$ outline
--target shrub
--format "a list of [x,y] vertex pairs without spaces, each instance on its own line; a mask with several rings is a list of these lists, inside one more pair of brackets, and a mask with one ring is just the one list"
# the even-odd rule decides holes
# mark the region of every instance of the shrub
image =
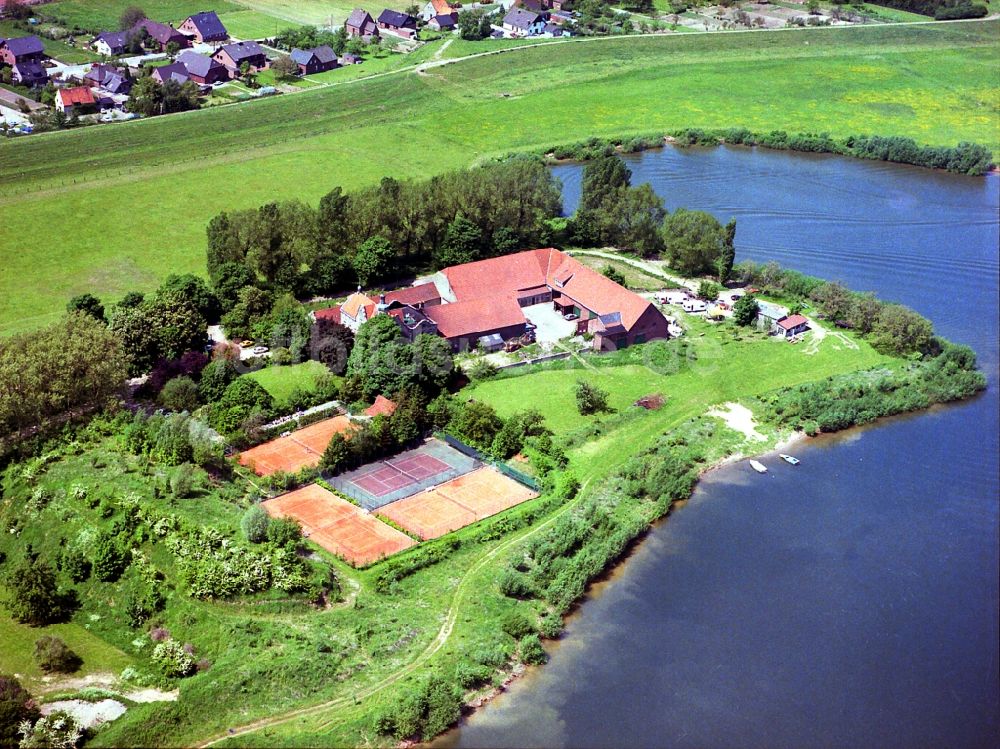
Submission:
[[241,528],[245,538],[252,543],[261,543],[267,540],[270,521],[270,518],[266,511],[259,505],[253,505],[244,514],[241,519]]
[[40,668],[47,673],[71,673],[79,669],[82,664],[80,657],[68,647],[60,638],[46,635],[39,638],[35,643],[33,657]]
[[119,578],[128,565],[128,556],[116,538],[106,533],[101,533],[94,542],[94,552],[92,562],[92,567],[95,578],[102,582],[114,582]]
[[74,583],[84,582],[90,576],[91,568],[91,563],[81,548],[74,546],[63,548],[59,560],[60,569],[66,573]]
[[501,625],[501,629],[516,640],[519,640],[530,633],[534,632],[534,626],[527,616],[517,607],[502,618]]
[[184,463],[176,468],[171,475],[170,480],[170,488],[173,495],[178,498],[186,498],[192,496],[195,490],[197,479],[197,474],[194,466],[189,463]]
[[582,415],[588,415],[603,412],[611,412],[612,410],[608,404],[609,392],[580,379],[577,383],[575,394],[578,412]]
[[281,547],[292,548],[296,547],[299,543],[301,539],[301,529],[297,521],[291,518],[283,518],[270,521],[267,528],[267,537],[269,541]]
[[496,376],[498,370],[496,366],[486,359],[478,359],[467,371],[469,378],[474,382],[479,382],[490,379]]
[[199,405],[199,388],[193,379],[187,376],[180,376],[169,380],[161,391],[158,397],[158,402],[165,408],[172,411],[194,411]]
[[177,640],[170,639],[157,644],[153,651],[151,658],[163,671],[168,677],[184,677],[193,673],[196,669],[196,664],[194,659]]
[[527,577],[523,574],[509,567],[501,573],[498,583],[500,591],[505,596],[522,599],[529,598],[533,595],[533,589]]
[[20,749],[70,749],[77,746],[83,737],[83,729],[74,717],[65,711],[56,711],[46,716],[41,717],[33,724],[28,721],[23,722],[18,728],[23,737],[19,744]]
[[25,721],[32,722],[41,716],[36,704],[29,693],[14,676],[0,673],[0,747],[16,746],[18,742],[18,726]]
[[463,688],[470,689],[486,682],[490,679],[493,673],[493,669],[483,665],[462,661],[457,665],[455,675],[456,679]]
[[564,622],[560,615],[553,613],[548,613],[540,621],[539,629],[542,636],[549,639],[554,639],[560,636],[564,628]]
[[543,664],[547,661],[548,657],[540,642],[539,637],[535,634],[529,634],[522,639],[520,643],[520,653],[521,661],[528,665],[539,665]]

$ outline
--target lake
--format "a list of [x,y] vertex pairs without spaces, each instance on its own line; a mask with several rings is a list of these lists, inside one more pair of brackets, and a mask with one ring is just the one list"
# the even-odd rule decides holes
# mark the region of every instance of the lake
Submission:
[[[987,747],[1000,743],[1000,603],[998,363],[1000,177],[973,178],[916,168],[828,156],[723,147],[657,150],[626,158],[636,184],[650,182],[672,211],[679,207],[707,210],[724,222],[737,217],[737,260],[771,261],[912,306],[933,321],[939,334],[975,348],[991,388],[972,401],[821,438],[794,449],[802,464],[794,469],[769,456],[770,473],[760,477],[741,464],[715,471],[701,482],[690,502],[659,524],[611,578],[595,587],[559,642],[547,644],[552,658],[434,745],[462,747]],[[567,164],[553,169],[564,182],[565,210],[572,213],[579,198],[581,167]]]

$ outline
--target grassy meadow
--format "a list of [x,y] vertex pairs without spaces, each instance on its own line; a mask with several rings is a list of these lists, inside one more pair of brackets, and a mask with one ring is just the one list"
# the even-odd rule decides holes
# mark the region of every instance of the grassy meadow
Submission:
[[315,391],[319,378],[329,376],[329,370],[322,363],[315,361],[307,361],[299,364],[283,366],[270,366],[244,375],[258,382],[278,403],[284,403],[295,390],[310,392]]
[[[85,29],[95,29],[116,30],[121,13],[128,7],[138,5],[144,10],[148,17],[164,23],[171,22],[178,24],[190,15],[206,9],[205,0],[142,0],[141,4],[130,0],[58,0],[46,5],[42,11],[45,16],[58,19],[69,26],[78,26]],[[221,14],[242,9],[240,5],[229,0],[213,0],[209,5],[212,9]]]
[[[0,143],[0,172],[9,177],[0,186],[0,247],[4,248],[5,272],[0,279],[0,332],[7,334],[53,321],[72,295],[90,290],[110,301],[132,289],[149,290],[170,272],[204,272],[204,228],[215,213],[293,197],[313,202],[337,184],[351,190],[390,175],[400,178],[427,176],[516,149],[531,149],[584,138],[682,128],[743,125],[754,130],[827,131],[834,135],[877,133],[910,136],[923,143],[947,145],[974,139],[1000,151],[1000,92],[995,85],[998,22],[991,22],[729,34],[685,35],[537,44],[499,56],[487,55],[447,65],[314,89],[247,104],[111,126],[56,133]],[[56,238],[38,227],[71,227]],[[78,220],[100,204],[100,220]]]

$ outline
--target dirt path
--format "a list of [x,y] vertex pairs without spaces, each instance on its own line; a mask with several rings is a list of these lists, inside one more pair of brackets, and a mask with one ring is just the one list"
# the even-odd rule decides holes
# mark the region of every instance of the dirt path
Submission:
[[660,267],[650,262],[608,251],[598,250],[575,250],[570,254],[598,257],[616,261],[636,268],[649,275],[660,278],[693,290],[697,289],[697,282],[666,272]]
[[[445,620],[432,642],[410,663],[377,683],[352,695],[333,699],[319,704],[298,709],[250,723],[216,736],[196,746],[202,747],[213,746],[223,741],[287,723],[298,718],[306,717],[343,707],[351,707],[405,678],[422,666],[444,646],[453,632],[463,598],[472,578],[498,555],[542,530],[547,528],[579,502],[590,479],[581,487],[576,499],[567,503],[541,524],[519,535],[515,535],[487,552],[464,574],[454,592],[452,601],[446,613]],[[338,721],[335,717],[321,724],[320,728],[327,728]]]

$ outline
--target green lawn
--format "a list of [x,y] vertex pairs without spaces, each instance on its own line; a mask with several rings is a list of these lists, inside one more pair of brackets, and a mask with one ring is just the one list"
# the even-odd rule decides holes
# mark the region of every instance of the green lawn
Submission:
[[214,0],[206,5],[205,0],[143,0],[137,3],[133,0],[59,0],[41,7],[38,12],[42,17],[55,19],[70,27],[76,26],[88,30],[97,31],[118,29],[120,16],[127,7],[139,5],[149,18],[165,23],[170,22],[178,24],[191,14],[204,10],[209,7],[221,14],[228,11],[241,10],[240,6],[228,0]]
[[[502,417],[529,407],[540,411],[556,434],[568,433],[593,422],[595,417],[578,414],[575,397],[576,382],[583,380],[609,392],[609,403],[618,414],[598,418],[610,419],[606,437],[587,443],[581,455],[590,471],[589,461],[603,454],[633,453],[649,431],[662,434],[664,422],[677,422],[705,412],[712,405],[754,396],[773,389],[892,361],[876,353],[867,343],[857,341],[858,349],[847,347],[841,339],[829,335],[814,353],[809,345],[792,346],[780,340],[743,331],[740,341],[733,338],[731,324],[711,325],[698,318],[685,316],[690,352],[682,363],[642,362],[650,347],[618,354],[636,362],[623,366],[592,366],[538,371],[510,378],[494,379],[466,389],[462,395],[492,404]],[[666,397],[665,407],[654,413],[631,407],[640,396],[658,393]],[[605,440],[630,445],[627,451],[609,450]]]
[[402,10],[410,4],[407,0],[387,0],[381,2],[342,0],[234,0],[240,5],[283,20],[282,26],[299,25],[337,26],[343,22],[354,8],[361,7],[367,10],[375,17],[385,8]]
[[308,361],[299,364],[283,366],[270,366],[244,376],[256,380],[279,404],[286,401],[289,395],[297,389],[310,392],[316,389],[318,377],[328,374],[328,369],[320,362]]
[[[0,333],[29,329],[55,319],[71,296],[90,290],[111,301],[131,289],[149,290],[170,272],[204,273],[204,229],[218,210],[254,207],[269,200],[295,198],[314,202],[337,184],[351,190],[382,178],[426,176],[515,149],[532,149],[587,137],[695,127],[746,126],[753,130],[828,131],[835,136],[870,132],[910,136],[924,143],[950,145],[969,139],[1000,147],[1000,90],[995,85],[1000,24],[989,22],[616,39],[547,44],[428,69],[424,75],[405,73],[320,88],[246,104],[125,124],[36,136],[0,144],[0,172],[8,177],[0,187],[0,245],[9,250],[0,283]],[[102,221],[81,223],[75,218],[94,204],[102,205]],[[75,228],[56,242],[38,227],[70,225]],[[391,161],[378,156],[389,146],[395,150]],[[240,185],[220,192],[219,185]]]
[[899,22],[931,21],[934,18],[927,16],[872,3],[865,3],[862,7],[863,11],[871,13],[882,19]]
[[0,649],[0,672],[18,674],[21,681],[29,690],[42,689],[44,684],[42,677],[46,675],[36,664],[32,655],[35,641],[45,635],[60,637],[82,660],[81,668],[72,677],[83,677],[96,674],[110,674],[116,677],[131,660],[125,653],[88,631],[84,625],[74,622],[38,627],[32,627],[15,622],[5,608],[0,607],[0,641],[3,645]]
[[276,32],[290,25],[286,20],[252,10],[241,9],[220,14],[220,19],[226,27],[232,37],[240,39],[258,39],[275,36]]

